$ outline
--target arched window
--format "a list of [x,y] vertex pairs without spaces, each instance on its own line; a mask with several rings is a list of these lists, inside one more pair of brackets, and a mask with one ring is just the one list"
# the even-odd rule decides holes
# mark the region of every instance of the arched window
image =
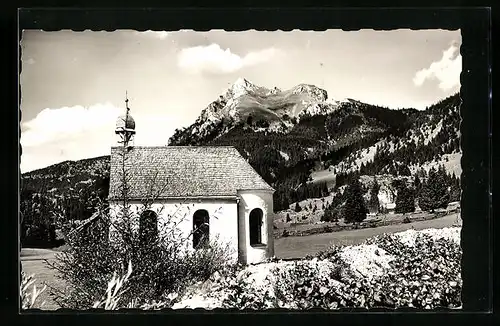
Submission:
[[209,243],[209,213],[205,210],[197,210],[193,216],[193,248],[197,249],[204,248],[208,247]]
[[153,243],[157,240],[158,234],[158,219],[157,214],[153,211],[149,210],[145,210],[140,216],[139,227],[139,237],[141,246],[147,246]]
[[262,232],[263,216],[263,212],[260,208],[255,208],[250,212],[249,221],[250,244],[251,246],[262,244]]

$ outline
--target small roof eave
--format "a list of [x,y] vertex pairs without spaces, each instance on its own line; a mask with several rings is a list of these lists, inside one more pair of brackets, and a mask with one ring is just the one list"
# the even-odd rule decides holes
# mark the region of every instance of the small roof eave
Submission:
[[274,193],[276,190],[270,187],[271,188],[254,188],[242,189],[238,189],[238,191],[260,191]]
[[[165,200],[197,200],[201,199],[210,200],[216,199],[231,200],[235,200],[239,197],[235,195],[215,195],[211,196],[209,195],[207,196],[191,196],[161,197],[154,198],[154,200],[158,201]],[[141,197],[143,198],[129,198],[128,201],[138,201],[147,200],[151,198],[147,198]],[[109,197],[108,200],[111,201],[119,201],[123,199],[119,197],[118,197]]]

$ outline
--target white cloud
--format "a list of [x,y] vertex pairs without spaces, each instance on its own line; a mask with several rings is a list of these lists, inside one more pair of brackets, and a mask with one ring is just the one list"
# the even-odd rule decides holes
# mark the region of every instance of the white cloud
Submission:
[[460,75],[462,68],[462,58],[459,52],[459,45],[453,43],[448,49],[444,51],[441,60],[433,62],[428,68],[422,69],[415,74],[413,81],[416,86],[421,86],[426,80],[438,80],[440,89],[447,91],[460,85]]
[[239,70],[244,67],[255,65],[265,62],[276,56],[280,52],[274,48],[270,48],[248,53],[242,57],[234,53],[228,48],[224,50],[216,43],[206,46],[199,46],[182,49],[178,55],[178,66],[183,69],[191,73],[201,73],[205,72],[221,74],[234,72]]
[[64,107],[56,109],[47,108],[43,110],[33,119],[24,123],[23,125],[27,130],[21,134],[21,144],[24,146],[37,146],[64,137],[68,137],[72,135],[83,133],[106,126],[113,127],[117,117],[123,109],[118,108],[109,103],[104,104],[97,104],[86,108],[82,106]]
[[29,59],[23,61],[24,63],[32,65],[33,64],[36,62],[33,58],[29,58]]
[[162,40],[166,39],[170,34],[170,32],[164,31],[156,31],[149,30],[142,32],[136,31],[135,34],[139,35],[150,36],[155,37]]
[[[117,117],[124,112],[124,108],[116,107],[110,103],[96,104],[86,108],[81,106],[66,107],[55,109],[46,109],[42,111],[32,120],[23,123],[23,131],[21,135],[22,154],[21,159],[21,172],[23,173],[67,160],[76,160],[104,155],[109,155],[110,147],[116,144],[116,136],[114,130]],[[135,114],[131,112],[136,122],[136,145],[166,145],[169,138],[175,129],[180,126],[182,122],[171,116],[154,114]]]

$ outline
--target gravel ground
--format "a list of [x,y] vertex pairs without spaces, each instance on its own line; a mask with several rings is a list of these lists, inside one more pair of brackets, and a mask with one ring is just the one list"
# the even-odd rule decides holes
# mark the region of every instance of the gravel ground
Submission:
[[358,273],[367,278],[370,279],[376,276],[382,276],[385,270],[390,268],[389,262],[394,259],[391,255],[389,255],[382,249],[375,245],[360,245],[356,246],[350,246],[343,249],[340,254],[341,259],[349,264],[353,272]]

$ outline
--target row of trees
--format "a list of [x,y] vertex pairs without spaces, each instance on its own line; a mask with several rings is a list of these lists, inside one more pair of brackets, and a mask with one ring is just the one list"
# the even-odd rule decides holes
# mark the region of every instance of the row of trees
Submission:
[[325,182],[321,183],[304,183],[296,189],[288,189],[282,186],[278,189],[274,195],[273,200],[273,206],[275,211],[285,210],[289,208],[291,203],[298,202],[310,198],[320,198],[328,196],[330,192]]
[[[431,168],[427,175],[424,170],[415,176],[413,186],[409,187],[403,182],[397,184],[397,194],[396,207],[395,211],[398,213],[407,213],[415,211],[415,199],[418,199],[418,206],[424,211],[433,211],[439,208],[446,208],[450,202],[459,201],[461,193],[459,178],[452,174],[448,174],[442,165],[437,168]],[[422,181],[422,174],[424,176]]]
[[20,229],[20,238],[21,246],[24,247],[47,248],[54,247],[56,243],[56,227],[54,210],[55,206],[54,202],[47,196],[43,194],[40,194],[28,189],[23,189],[21,192],[20,213],[21,222]]
[[[393,181],[393,185],[396,189],[395,212],[404,214],[414,212],[416,207],[415,205],[417,201],[422,211],[433,211],[440,208],[446,208],[450,202],[459,201],[461,192],[459,179],[455,176],[446,172],[443,165],[437,168],[431,168],[428,173],[422,170],[415,176],[413,184],[409,184],[403,179],[397,179]],[[363,196],[365,192],[364,188],[357,177],[351,180],[344,192],[336,195],[331,205],[326,206],[324,215],[321,220],[328,221],[337,221],[342,216],[347,223],[364,221],[368,212],[380,212],[381,207],[379,202],[378,195],[380,188],[380,184],[375,179],[370,191],[369,199],[367,202]]]
[[93,214],[102,201],[106,199],[108,193],[109,183],[109,175],[106,176],[96,178],[94,184],[90,186],[85,186],[73,191],[68,190],[63,194],[55,194],[48,191],[45,187],[41,188],[37,188],[23,181],[20,196],[21,236],[20,242],[23,247],[44,248],[51,248],[62,244],[56,235],[56,229],[60,229],[64,223],[73,228],[79,221],[87,219]]

